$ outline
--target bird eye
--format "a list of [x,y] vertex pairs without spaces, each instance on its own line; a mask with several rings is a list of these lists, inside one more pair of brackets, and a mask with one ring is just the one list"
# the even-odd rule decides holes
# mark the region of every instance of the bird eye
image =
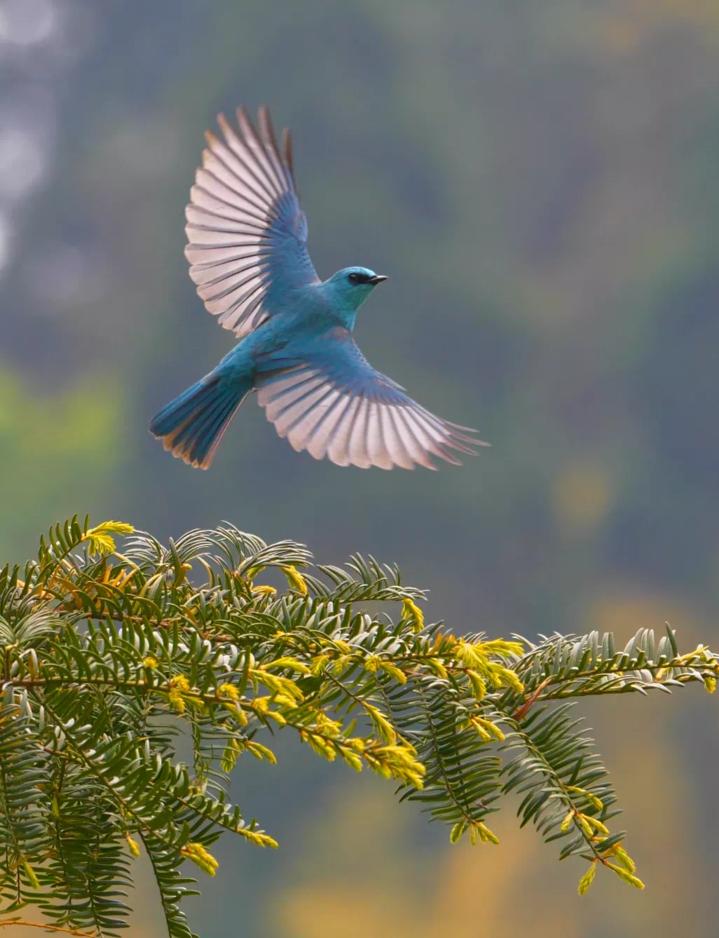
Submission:
[[350,283],[357,284],[362,282],[362,278],[360,274],[356,272],[353,272],[348,275],[348,279]]

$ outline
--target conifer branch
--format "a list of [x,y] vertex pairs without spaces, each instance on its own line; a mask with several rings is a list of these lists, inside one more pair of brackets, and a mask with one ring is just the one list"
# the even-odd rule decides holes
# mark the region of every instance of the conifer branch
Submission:
[[[251,758],[276,762],[269,730],[290,729],[320,757],[373,771],[399,784],[400,798],[419,801],[432,817],[449,825],[451,842],[498,843],[487,821],[509,793],[518,793],[520,823],[532,823],[545,840],[560,843],[560,857],[575,855],[589,862],[578,889],[586,892],[600,867],[635,887],[643,887],[624,845],[624,832],[609,829],[619,809],[608,774],[574,705],[584,697],[671,690],[692,682],[716,690],[718,657],[703,645],[682,654],[671,629],[661,636],[643,628],[620,649],[611,634],[543,637],[536,641],[453,635],[439,623],[426,624],[420,605],[424,592],[402,584],[398,569],[355,555],[346,567],[314,565],[307,548],[289,541],[269,544],[226,523],[214,530],[190,532],[167,546],[119,521],[95,525],[73,518],[44,535],[36,559],[0,570],[0,928],[21,924],[84,938],[110,938],[128,927],[125,891],[132,885],[134,860],[143,850],[150,857],[169,938],[194,938],[183,911],[184,898],[198,891],[186,863],[213,877],[219,866],[211,851],[218,836],[234,834],[257,846],[277,846],[275,839],[229,801],[229,777]],[[46,917],[43,923],[23,922],[16,912],[31,904]],[[178,758],[178,743],[189,736],[194,748],[190,767]],[[287,585],[281,591],[261,581],[267,570],[278,570]],[[382,612],[368,612],[369,603],[382,603]]]

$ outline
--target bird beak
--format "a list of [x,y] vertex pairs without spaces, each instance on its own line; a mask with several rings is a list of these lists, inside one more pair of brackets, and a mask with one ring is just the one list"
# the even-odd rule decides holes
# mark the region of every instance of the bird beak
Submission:
[[376,285],[388,279],[386,275],[375,274],[369,281],[372,285]]

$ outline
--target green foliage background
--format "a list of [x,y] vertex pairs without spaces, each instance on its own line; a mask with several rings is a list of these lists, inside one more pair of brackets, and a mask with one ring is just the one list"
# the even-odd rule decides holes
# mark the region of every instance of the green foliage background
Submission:
[[[0,544],[3,559],[25,557],[49,519],[80,511],[132,520],[164,536],[226,518],[269,539],[291,537],[310,543],[318,559],[337,559],[356,549],[401,562],[407,580],[432,587],[430,609],[458,631],[583,631],[597,625],[624,634],[671,619],[688,641],[715,638],[719,533],[713,511],[719,467],[716,156],[719,145],[719,11],[701,0],[493,2],[281,3],[175,0],[95,5],[48,0],[55,25],[36,45],[2,40],[0,101],[4,133],[21,131],[43,170],[22,190],[14,172],[2,175],[0,214],[11,230],[2,275],[3,309]],[[246,811],[274,819],[285,849],[266,857],[236,848],[222,857],[224,872],[200,913],[205,934],[223,936],[240,902],[250,935],[319,938],[326,934],[385,935],[476,935],[476,898],[481,892],[487,932],[500,938],[530,924],[539,938],[561,927],[567,937],[680,931],[714,938],[717,819],[711,808],[719,758],[715,716],[687,698],[668,710],[662,700],[609,707],[596,721],[650,892],[640,895],[607,882],[581,902],[573,897],[574,871],[541,868],[532,838],[497,829],[514,848],[499,855],[447,853],[444,835],[395,816],[395,804],[366,779],[342,794],[290,745],[275,768],[261,767],[238,784]],[[494,447],[457,472],[403,474],[342,470],[293,454],[249,404],[227,436],[211,478],[170,460],[144,431],[152,411],[214,363],[231,341],[202,311],[184,269],[182,211],[206,125],[239,102],[270,102],[278,122],[294,127],[299,177],[315,262],[323,275],[347,262],[366,263],[392,276],[363,312],[358,334],[368,357],[441,414],[479,428]],[[531,921],[513,898],[524,895]]]

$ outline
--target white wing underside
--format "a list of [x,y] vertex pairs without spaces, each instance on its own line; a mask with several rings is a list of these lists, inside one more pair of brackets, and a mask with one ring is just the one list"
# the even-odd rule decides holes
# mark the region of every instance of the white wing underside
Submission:
[[383,400],[368,394],[356,393],[335,384],[321,371],[310,367],[299,367],[258,387],[258,401],[280,437],[286,438],[296,451],[306,450],[316,459],[327,458],[339,466],[346,466],[413,469],[417,464],[434,470],[433,456],[454,464],[460,464],[454,453],[474,453],[472,446],[487,445],[467,434],[473,432],[435,416],[402,393],[401,400]]
[[292,172],[292,155],[289,134],[285,130],[282,153],[276,142],[267,110],[261,107],[258,117],[259,134],[241,108],[237,113],[239,133],[220,114],[218,121],[224,140],[208,132],[201,166],[197,171],[186,212],[186,257],[190,264],[190,275],[207,310],[227,329],[241,338],[258,328],[271,314],[266,304],[268,292],[277,279],[297,284],[317,278],[306,248],[306,223],[297,199]]

